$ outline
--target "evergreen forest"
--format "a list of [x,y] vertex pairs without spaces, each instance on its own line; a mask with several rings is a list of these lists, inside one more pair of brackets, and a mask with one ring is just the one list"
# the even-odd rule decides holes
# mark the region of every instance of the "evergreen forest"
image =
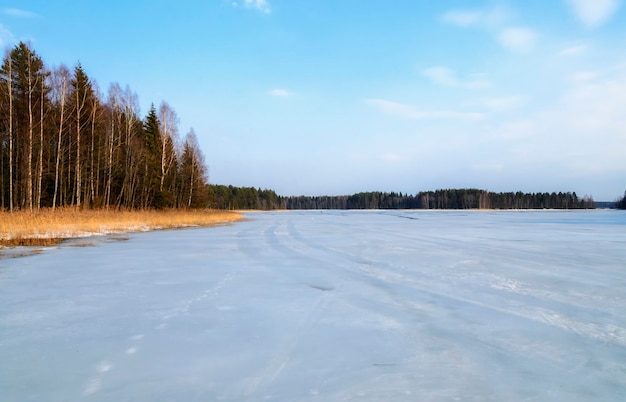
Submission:
[[363,192],[351,195],[331,196],[278,196],[274,191],[257,189],[250,187],[239,187],[219,185],[208,185],[212,207],[223,209],[256,209],[261,210],[284,209],[292,210],[303,209],[591,209],[595,208],[595,202],[591,196],[578,197],[575,192],[532,193],[512,192],[498,193],[475,189],[449,189],[433,191],[419,192],[414,195],[391,192]]

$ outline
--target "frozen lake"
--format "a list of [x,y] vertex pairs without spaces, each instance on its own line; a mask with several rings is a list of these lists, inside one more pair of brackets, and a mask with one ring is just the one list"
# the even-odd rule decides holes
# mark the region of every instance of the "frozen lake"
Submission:
[[247,221],[224,227],[131,234],[125,241],[98,240],[90,247],[71,247],[72,242],[30,257],[0,259],[0,400],[5,401],[449,401],[571,401],[626,400],[626,213],[617,211],[357,211],[250,213]]

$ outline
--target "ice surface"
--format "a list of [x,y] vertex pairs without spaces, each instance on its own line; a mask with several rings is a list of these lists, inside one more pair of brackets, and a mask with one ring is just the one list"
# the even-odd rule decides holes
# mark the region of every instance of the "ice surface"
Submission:
[[422,401],[626,400],[626,214],[618,211],[526,211],[474,212],[450,211],[309,211],[249,214],[246,221],[229,226],[132,234],[127,241],[99,242],[93,247],[60,246],[31,257],[0,259],[0,400],[7,401]]

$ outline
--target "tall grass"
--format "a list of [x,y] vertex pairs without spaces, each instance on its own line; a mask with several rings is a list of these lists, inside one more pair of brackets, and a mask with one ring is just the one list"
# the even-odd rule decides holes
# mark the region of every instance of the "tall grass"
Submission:
[[72,208],[57,208],[56,210],[44,209],[37,211],[22,211],[12,212],[0,211],[0,245],[10,246],[23,245],[48,245],[56,243],[64,239],[89,236],[93,235],[143,231],[198,226],[209,226],[232,222],[242,219],[240,214],[228,211],[208,210],[165,210],[161,211],[151,210],[132,211],[124,210],[80,210]]

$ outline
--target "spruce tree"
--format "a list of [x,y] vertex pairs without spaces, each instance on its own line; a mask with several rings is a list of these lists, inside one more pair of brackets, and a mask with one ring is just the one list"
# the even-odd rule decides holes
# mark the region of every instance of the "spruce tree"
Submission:
[[161,208],[165,207],[161,186],[161,155],[162,151],[161,136],[159,132],[159,122],[154,104],[152,104],[143,124],[143,135],[145,155],[145,165],[144,190],[145,196],[144,207],[150,207]]

